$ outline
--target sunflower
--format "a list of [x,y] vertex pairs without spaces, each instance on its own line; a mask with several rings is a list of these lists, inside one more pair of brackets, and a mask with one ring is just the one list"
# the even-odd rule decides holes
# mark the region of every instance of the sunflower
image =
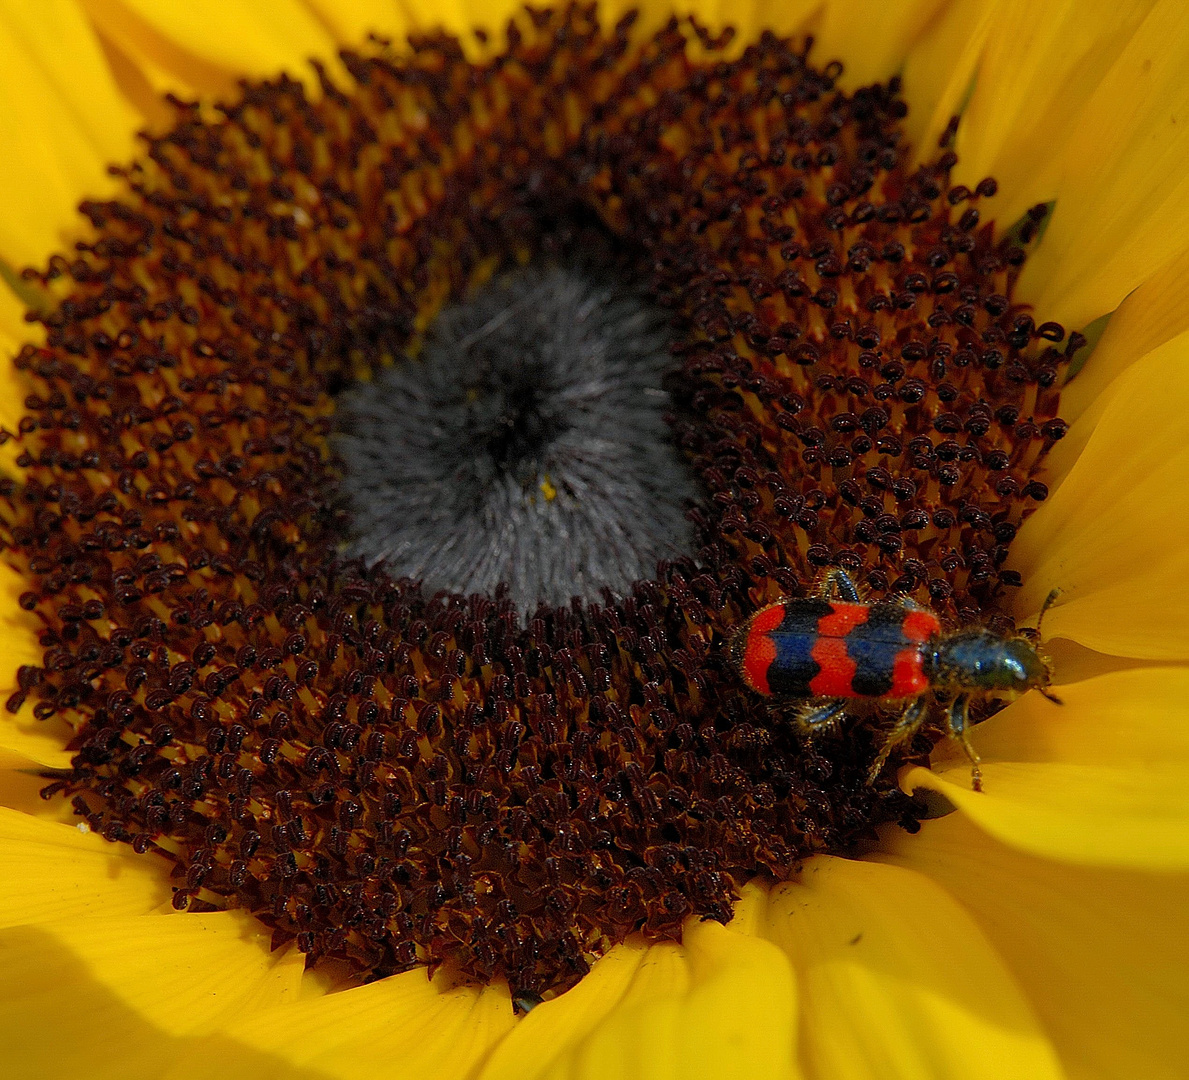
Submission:
[[[0,342],[14,361],[0,405],[8,711],[0,718],[0,1023],[8,1075],[39,1077],[1183,1076],[1189,984],[1184,636],[1189,606],[1182,521],[1189,216],[1189,17],[1178,3],[790,3],[779,9],[459,5],[427,15],[385,3],[54,1],[0,6],[5,168],[0,178]],[[972,790],[968,760],[928,725],[870,782],[887,717],[861,715],[811,741],[741,685],[724,649],[733,627],[832,564],[880,594],[908,594],[953,624],[1028,625],[1040,615],[1062,706],[1031,694],[975,719],[984,790]]]

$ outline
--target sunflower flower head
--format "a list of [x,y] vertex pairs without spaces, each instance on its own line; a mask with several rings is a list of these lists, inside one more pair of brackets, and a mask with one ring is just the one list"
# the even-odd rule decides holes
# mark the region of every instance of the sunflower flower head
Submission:
[[[234,106],[190,106],[126,173],[122,198],[83,205],[96,234],[39,279],[68,276],[72,287],[45,319],[47,342],[17,359],[30,385],[19,484],[8,491],[9,540],[32,584],[21,603],[44,620],[45,668],[28,674],[39,715],[80,714],[74,773],[61,784],[94,831],[176,859],[175,908],[248,907],[312,959],[342,958],[370,977],[428,962],[535,995],[569,986],[600,953],[635,931],[671,938],[689,914],[726,921],[739,887],[758,872],[784,879],[809,853],[842,851],[882,820],[914,821],[909,802],[890,781],[868,786],[871,731],[811,749],[740,686],[722,648],[733,625],[760,603],[799,591],[827,564],[860,573],[872,591],[914,594],[969,623],[995,607],[1010,539],[1044,485],[1032,478],[1043,452],[1065,429],[1055,417],[1062,327],[1037,323],[1009,294],[1025,250],[993,233],[980,208],[996,185],[951,186],[952,151],[915,170],[908,166],[895,83],[845,94],[792,43],[769,34],[734,57],[692,19],[636,35],[630,17],[605,30],[593,10],[574,6],[514,20],[506,49],[475,63],[448,37],[343,57],[351,84],[324,83],[316,100],[292,79],[249,86]],[[461,545],[454,592],[431,595],[380,560],[343,562],[331,433],[335,388],[369,377],[402,440],[424,442],[413,421],[429,380],[466,385],[457,344],[503,318],[513,334],[531,335],[514,299],[484,277],[570,243],[585,221],[647,279],[654,306],[673,312],[680,387],[672,434],[708,495],[691,511],[697,546],[633,581],[591,574],[608,602],[566,604],[578,574],[553,573],[553,594],[518,596],[528,627],[496,585],[516,575],[497,564],[483,592],[465,595],[475,545]],[[447,474],[420,483],[421,519],[359,466],[359,443],[390,428],[345,406],[350,497],[399,522],[418,570],[453,543],[445,501],[477,497]],[[440,360],[432,338],[421,359],[408,358],[436,314],[478,287],[488,299]],[[524,412],[505,422],[496,460],[519,438],[557,442]],[[530,529],[507,504],[478,518],[495,536]],[[370,454],[406,481],[419,479],[408,446]],[[518,356],[519,376],[487,363],[501,389],[521,377],[546,394],[549,382]],[[612,504],[602,516],[648,521]],[[669,484],[668,507],[693,492]]]
[[[825,572],[845,571],[868,604],[890,599],[947,627],[1011,637],[1017,614],[1036,616],[1035,546],[1015,540],[1089,436],[1068,440],[1059,398],[1096,337],[1074,304],[1068,327],[1047,317],[1027,279],[1062,206],[1049,197],[1027,204],[961,165],[961,124],[914,120],[899,76],[848,79],[832,15],[815,15],[792,32],[711,29],[696,16],[613,15],[595,3],[517,10],[500,36],[428,30],[367,39],[297,75],[247,79],[232,96],[170,97],[131,165],[112,166],[115,194],[82,202],[88,230],[18,284],[44,334],[14,359],[23,405],[0,486],[0,538],[41,656],[18,669],[7,709],[68,730],[69,768],[43,773],[46,804],[69,803],[85,830],[166,869],[174,919],[248,913],[265,927],[272,947],[343,988],[427,969],[437,994],[506,986],[518,1013],[565,1001],[625,948],[702,947],[714,924],[761,926],[811,871],[866,851],[905,851],[926,818],[987,803],[924,769],[946,734],[939,709],[900,741],[888,737],[907,702],[861,702],[811,737],[782,701],[754,692],[732,653],[757,610],[810,595]],[[108,53],[136,54],[152,20],[105,21]],[[1049,664],[1028,650],[1028,687],[1048,685]],[[1003,703],[978,693],[971,718],[981,724]],[[945,44],[950,15],[937,14],[931,48]]]

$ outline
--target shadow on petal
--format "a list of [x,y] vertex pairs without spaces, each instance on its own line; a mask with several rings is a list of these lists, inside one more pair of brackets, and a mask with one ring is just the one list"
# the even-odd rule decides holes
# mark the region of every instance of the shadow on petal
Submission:
[[[60,1077],[86,1077],[90,1080],[155,1080],[172,1075],[176,1067],[203,1062],[204,1075],[225,1080],[327,1080],[329,1073],[294,1066],[279,1056],[250,1048],[220,1034],[186,1034],[170,1031],[149,1019],[137,1005],[96,977],[90,966],[53,933],[43,927],[23,927],[0,932],[0,1042],[4,1046],[5,1076],[10,1080],[43,1080]],[[175,1002],[179,1020],[185,1021],[187,1002]],[[161,956],[160,964],[170,964],[173,958]]]

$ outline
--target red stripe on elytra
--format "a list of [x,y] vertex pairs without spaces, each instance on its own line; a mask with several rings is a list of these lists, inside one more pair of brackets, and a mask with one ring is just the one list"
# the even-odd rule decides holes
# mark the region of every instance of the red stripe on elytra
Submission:
[[767,673],[776,657],[776,645],[768,634],[782,622],[785,614],[783,605],[775,604],[757,613],[752,619],[748,630],[742,665],[744,680],[753,690],[766,695],[771,694]]
[[809,690],[816,696],[828,697],[853,696],[852,682],[858,666],[849,656],[844,638],[819,636],[811,650],[811,657],[819,666],[820,670],[809,683]]
[[921,651],[913,646],[899,650],[894,660],[892,686],[885,696],[895,698],[918,696],[928,689],[929,684],[923,670],[923,657]]
[[819,618],[817,624],[817,633],[821,636],[843,638],[856,627],[866,622],[869,616],[870,606],[865,604],[831,603],[832,612]]
[[931,612],[923,610],[911,610],[905,616],[901,624],[901,632],[908,641],[919,643],[926,641],[940,633],[941,629],[940,623],[936,615]]

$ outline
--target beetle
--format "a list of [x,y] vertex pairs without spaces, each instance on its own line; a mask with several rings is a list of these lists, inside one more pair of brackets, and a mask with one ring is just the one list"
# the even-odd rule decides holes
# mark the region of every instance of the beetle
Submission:
[[[834,728],[842,720],[850,700],[859,699],[899,706],[899,713],[871,767],[867,783],[875,782],[893,750],[920,730],[934,702],[944,706],[949,734],[960,743],[972,764],[972,787],[981,791],[980,759],[969,739],[969,703],[975,695],[1013,697],[1035,689],[1057,704],[1061,702],[1048,691],[1052,675],[1049,663],[1026,635],[1004,636],[974,625],[947,632],[936,613],[904,597],[868,604],[845,569],[827,570],[814,597],[782,599],[757,611],[731,636],[729,654],[744,683],[753,691],[778,700],[805,700],[793,716],[798,727],[809,736]],[[1041,616],[1058,594],[1055,589],[1045,601]]]

